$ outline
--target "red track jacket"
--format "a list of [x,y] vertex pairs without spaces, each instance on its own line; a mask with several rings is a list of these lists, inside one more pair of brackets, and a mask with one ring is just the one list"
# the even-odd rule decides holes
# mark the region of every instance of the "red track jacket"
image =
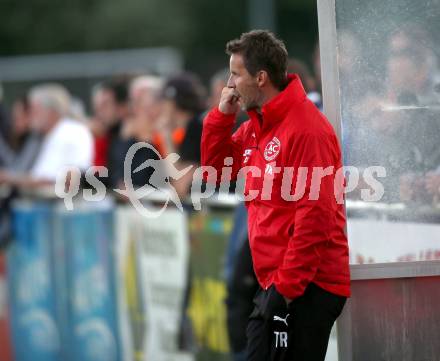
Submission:
[[[218,182],[227,157],[233,157],[232,178],[246,177],[245,194],[250,200],[246,201],[248,212],[249,237],[255,272],[260,285],[265,289],[274,284],[278,292],[292,300],[302,295],[307,285],[312,282],[332,293],[349,297],[350,285],[347,238],[344,232],[345,216],[343,205],[337,202],[337,197],[342,196],[340,182],[336,181],[336,171],[342,167],[340,147],[333,128],[326,118],[307,98],[299,78],[295,75],[289,75],[289,84],[283,91],[262,107],[261,115],[254,111],[248,113],[250,118],[231,136],[236,115],[225,115],[215,108],[204,119],[201,149],[203,166],[213,166],[218,171]],[[316,181],[312,181],[315,167],[333,167],[332,174],[322,177],[317,196]],[[285,166],[293,168],[289,183]],[[256,166],[258,170],[246,171],[246,166]],[[289,200],[288,194],[297,196],[294,200]],[[287,183],[289,193],[282,191]],[[283,176],[288,179],[283,184]]]

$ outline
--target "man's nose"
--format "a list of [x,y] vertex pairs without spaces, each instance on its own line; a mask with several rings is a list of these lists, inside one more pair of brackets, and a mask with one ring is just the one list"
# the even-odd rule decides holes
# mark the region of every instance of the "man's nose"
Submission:
[[231,88],[235,88],[235,82],[233,80],[232,75],[231,75],[228,80],[227,85],[227,87]]

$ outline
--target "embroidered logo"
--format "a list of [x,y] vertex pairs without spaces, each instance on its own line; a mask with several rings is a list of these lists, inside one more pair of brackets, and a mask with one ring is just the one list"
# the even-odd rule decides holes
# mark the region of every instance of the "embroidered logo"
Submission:
[[251,155],[252,151],[252,149],[246,149],[243,155],[243,157],[245,157],[243,162],[245,165],[248,161]]
[[281,316],[274,315],[273,319],[274,321],[278,321],[282,322],[287,326],[288,326],[287,319],[289,316],[289,314],[287,314],[285,318],[279,317]]
[[281,144],[278,138],[277,137],[273,137],[273,138],[266,146],[264,152],[264,157],[267,161],[271,161],[275,159],[278,155],[280,151]]

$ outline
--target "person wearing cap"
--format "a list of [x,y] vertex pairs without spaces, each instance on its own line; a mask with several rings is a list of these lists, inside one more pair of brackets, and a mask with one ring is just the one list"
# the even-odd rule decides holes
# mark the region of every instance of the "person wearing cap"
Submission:
[[158,145],[161,154],[165,157],[171,153],[177,153],[180,157],[178,164],[178,169],[183,169],[192,164],[193,168],[181,178],[173,181],[173,185],[181,198],[186,196],[192,181],[195,169],[200,163],[200,145],[202,129],[202,115],[205,108],[205,91],[199,80],[194,74],[188,73],[183,73],[176,76],[169,78],[164,86],[162,93],[163,104],[162,105],[162,113],[158,121],[158,128],[159,134],[155,139],[154,143]]

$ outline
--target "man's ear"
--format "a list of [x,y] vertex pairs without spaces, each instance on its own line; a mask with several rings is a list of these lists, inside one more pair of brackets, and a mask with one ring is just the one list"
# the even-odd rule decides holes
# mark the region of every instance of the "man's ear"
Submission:
[[267,71],[263,70],[260,70],[257,74],[257,78],[256,78],[258,86],[261,88],[265,86],[269,81],[269,77]]

